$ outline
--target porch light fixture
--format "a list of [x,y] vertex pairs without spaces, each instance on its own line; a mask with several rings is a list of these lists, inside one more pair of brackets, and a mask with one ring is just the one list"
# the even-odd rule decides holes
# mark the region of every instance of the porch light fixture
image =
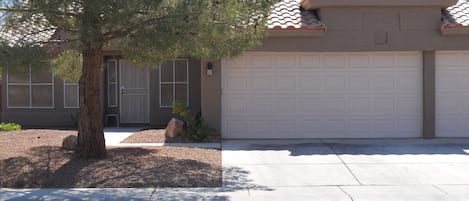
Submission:
[[213,66],[212,62],[208,62],[206,67],[207,69],[207,75],[209,75],[209,76],[213,74]]

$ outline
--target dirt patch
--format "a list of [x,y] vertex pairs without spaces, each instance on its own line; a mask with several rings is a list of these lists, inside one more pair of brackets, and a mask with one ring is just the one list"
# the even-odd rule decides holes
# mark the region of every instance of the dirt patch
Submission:
[[64,137],[77,132],[71,131],[41,130],[26,130],[10,132],[0,132],[0,188],[89,188],[97,187],[104,188],[127,187],[221,187],[221,150],[177,147],[166,147],[116,148],[108,149],[108,158],[101,160],[92,160],[76,159],[72,157],[73,152],[61,149],[60,145]]
[[[122,143],[193,143],[192,141],[184,139],[180,137],[170,138],[172,139],[166,139],[165,135],[165,130],[163,129],[147,129],[149,130],[145,130],[137,132],[122,141]],[[218,136],[212,136],[209,142],[220,142],[220,137]]]

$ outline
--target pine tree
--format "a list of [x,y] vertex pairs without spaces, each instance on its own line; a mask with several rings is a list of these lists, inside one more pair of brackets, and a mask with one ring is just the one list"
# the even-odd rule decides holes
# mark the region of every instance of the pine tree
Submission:
[[[44,59],[52,60],[51,64],[69,64],[80,61],[82,67],[79,82],[79,99],[80,109],[78,144],[75,155],[82,158],[104,158],[106,153],[103,130],[100,84],[103,65],[103,48],[111,46],[121,50],[126,59],[139,63],[154,64],[180,56],[216,59],[238,55],[244,50],[254,47],[265,34],[267,17],[275,0],[0,0],[0,10],[5,19],[0,44],[0,67],[19,68],[23,66],[33,66]],[[60,36],[42,41],[35,36],[52,31]],[[12,42],[5,33],[14,33],[18,37]],[[81,55],[81,60],[69,56],[74,54]],[[67,49],[68,53],[60,53]]]

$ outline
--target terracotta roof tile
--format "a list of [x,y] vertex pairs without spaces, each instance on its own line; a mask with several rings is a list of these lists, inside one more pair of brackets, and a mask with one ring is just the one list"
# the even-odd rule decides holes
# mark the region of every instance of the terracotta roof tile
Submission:
[[459,0],[456,5],[449,7],[445,10],[443,11],[442,16],[443,14],[442,21],[443,23],[442,28],[469,28],[469,0]]
[[326,30],[326,26],[318,20],[317,16],[314,13],[314,11],[308,11],[301,8],[300,5],[301,0],[282,0],[274,6],[274,9],[271,13],[268,20],[268,29],[277,29],[296,30],[300,29],[319,30]]

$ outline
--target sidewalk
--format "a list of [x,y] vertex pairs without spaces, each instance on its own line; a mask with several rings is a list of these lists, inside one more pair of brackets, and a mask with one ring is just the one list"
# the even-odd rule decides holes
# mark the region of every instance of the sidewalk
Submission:
[[151,201],[182,200],[186,201],[199,200],[222,201],[228,200],[233,201],[245,201],[249,200],[262,201],[328,201],[435,201],[460,201],[469,200],[469,185],[444,185],[438,186],[418,185],[416,186],[322,186],[300,187],[277,187],[273,189],[256,190],[244,189],[216,188],[165,188],[161,189],[145,188],[126,188],[104,189],[24,189],[20,190],[4,189],[0,189],[0,200],[22,201],[25,200],[67,200],[71,201],[80,200],[104,200],[117,201],[140,200]]

